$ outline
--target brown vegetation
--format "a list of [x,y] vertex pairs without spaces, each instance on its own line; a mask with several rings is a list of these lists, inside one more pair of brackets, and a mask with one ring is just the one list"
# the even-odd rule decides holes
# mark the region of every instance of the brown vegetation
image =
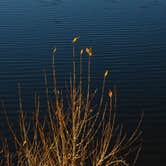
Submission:
[[[12,134],[15,147],[15,151],[11,152],[7,141],[4,141],[1,153],[2,154],[1,165],[9,166],[13,165],[28,166],[82,166],[90,165],[95,166],[122,166],[135,165],[137,159],[142,145],[140,128],[142,117],[131,136],[127,136],[123,129],[122,125],[118,125],[116,118],[116,95],[114,91],[110,89],[108,95],[105,97],[105,84],[109,73],[107,69],[103,75],[103,84],[101,90],[101,94],[99,102],[92,104],[96,95],[96,91],[92,91],[90,85],[90,60],[93,53],[91,48],[81,49],[80,54],[79,85],[77,85],[76,80],[75,50],[75,45],[79,38],[79,37],[73,39],[73,74],[70,80],[69,88],[66,88],[65,96],[57,87],[56,82],[56,73],[54,60],[56,52],[56,49],[53,50],[53,57],[52,72],[54,96],[49,96],[48,82],[46,72],[45,73],[45,78],[48,117],[46,117],[44,121],[41,121],[39,117],[41,109],[40,106],[40,98],[37,94],[35,97],[35,108],[34,117],[32,117],[33,121],[30,126],[27,124],[25,115],[22,108],[21,94],[19,89],[19,106],[20,110],[19,117],[19,136],[12,127],[8,119],[6,112],[5,113],[9,128]],[[82,58],[83,54],[88,54],[88,76],[87,89],[86,93],[83,93],[82,84]],[[106,102],[105,98],[109,98],[109,102]]]

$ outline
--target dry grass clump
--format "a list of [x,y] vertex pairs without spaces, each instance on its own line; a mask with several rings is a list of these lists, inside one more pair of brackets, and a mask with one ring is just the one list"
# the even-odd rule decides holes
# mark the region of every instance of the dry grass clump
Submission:
[[[91,48],[81,49],[80,55],[79,84],[76,83],[75,47],[76,42],[78,41],[79,37],[77,37],[72,40],[73,46],[73,74],[70,80],[69,89],[67,87],[64,95],[61,90],[58,90],[56,83],[56,73],[54,60],[56,52],[56,48],[53,51],[52,75],[54,94],[53,96],[49,96],[48,82],[46,72],[45,73],[45,79],[48,115],[44,121],[40,120],[40,97],[35,94],[35,109],[31,124],[27,124],[26,118],[22,108],[21,94],[19,89],[19,136],[14,130],[11,125],[5,111],[5,115],[7,119],[8,125],[13,137],[14,151],[10,151],[9,144],[5,139],[1,152],[2,157],[1,160],[1,165],[9,166],[13,165],[28,166],[82,166],[90,165],[95,166],[126,166],[135,164],[139,154],[142,144],[140,126],[142,119],[139,121],[138,125],[131,136],[127,136],[123,129],[122,125],[118,125],[116,121],[116,95],[110,88],[108,95],[105,97],[105,84],[109,73],[108,70],[104,71],[100,100],[94,104],[94,99],[96,95],[96,91],[92,91],[90,85],[90,60],[93,53]],[[87,91],[83,90],[82,85],[83,84],[82,77],[82,57],[84,53],[88,55]],[[107,103],[104,97],[108,98]]]

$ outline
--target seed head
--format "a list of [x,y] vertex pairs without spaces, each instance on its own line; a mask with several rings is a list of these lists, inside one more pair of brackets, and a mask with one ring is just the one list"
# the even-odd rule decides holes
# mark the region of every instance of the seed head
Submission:
[[113,94],[111,88],[108,93],[108,95],[111,99]]
[[86,51],[89,57],[91,57],[93,55],[92,50],[92,48],[86,48]]
[[107,77],[109,72],[108,71],[107,69],[104,73],[104,77],[106,78]]
[[74,37],[72,41],[73,44],[77,42],[80,37],[78,36],[76,37]]
[[55,54],[57,50],[56,48],[57,47],[53,48],[53,54]]
[[53,54],[52,63],[54,66],[55,62],[54,63],[55,60],[55,54],[57,49],[55,48],[53,48]]
[[108,93],[109,97],[112,98],[113,94],[111,88]]
[[81,49],[80,54],[81,55],[83,55],[84,49]]

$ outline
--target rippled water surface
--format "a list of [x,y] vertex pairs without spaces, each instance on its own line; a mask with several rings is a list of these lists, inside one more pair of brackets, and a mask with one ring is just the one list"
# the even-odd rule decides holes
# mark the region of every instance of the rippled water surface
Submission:
[[164,158],[166,155],[166,110],[165,106],[166,96],[166,8],[166,0],[68,0],[0,0],[0,96],[5,99],[10,117],[14,117],[16,113],[17,103],[17,83],[21,82],[24,99],[24,104],[28,106],[24,110],[31,111],[33,96],[33,91],[41,91],[43,83],[42,71],[44,67],[50,71],[51,59],[51,49],[55,46],[58,48],[56,60],[57,65],[58,81],[59,87],[64,87],[63,83],[68,77],[71,70],[72,54],[71,39],[78,34],[80,38],[77,48],[77,52],[81,47],[92,46],[94,50],[94,56],[92,60],[92,64],[94,83],[98,88],[100,84],[103,72],[107,68],[111,70],[111,79],[108,86],[116,85],[118,98],[118,107],[119,115],[126,128],[129,124],[134,128],[136,124],[136,120],[142,110],[145,114],[143,125],[144,137],[144,143],[142,153],[138,165],[144,165],[149,166],[154,165],[165,166]]

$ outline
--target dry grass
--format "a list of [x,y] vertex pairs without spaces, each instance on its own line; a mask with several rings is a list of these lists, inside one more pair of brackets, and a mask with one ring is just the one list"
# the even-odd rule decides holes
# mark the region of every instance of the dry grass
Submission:
[[[2,157],[1,161],[1,165],[9,166],[13,165],[28,166],[82,166],[90,165],[95,166],[122,166],[135,165],[135,164],[140,152],[142,143],[140,127],[143,118],[141,118],[136,128],[130,136],[127,136],[123,129],[122,125],[118,125],[116,118],[116,93],[110,89],[107,97],[105,94],[105,85],[108,74],[108,70],[105,71],[103,77],[103,84],[101,90],[101,94],[99,102],[96,103],[96,105],[92,104],[96,95],[96,91],[92,91],[90,85],[91,78],[90,77],[90,66],[91,56],[93,55],[91,47],[80,51],[80,65],[78,83],[76,81],[75,49],[75,45],[79,38],[78,36],[72,40],[73,46],[73,74],[70,80],[69,88],[66,88],[65,94],[57,88],[56,81],[56,67],[54,62],[56,51],[56,49],[53,50],[53,54],[52,75],[54,94],[53,96],[49,96],[48,82],[46,72],[44,77],[45,79],[48,115],[43,122],[40,119],[40,97],[35,94],[35,110],[31,125],[27,124],[26,118],[22,108],[20,85],[19,86],[19,136],[12,127],[5,110],[4,112],[10,130],[12,134],[15,147],[15,151],[11,152],[8,143],[5,138],[1,152]],[[87,54],[88,58],[87,91],[83,90],[82,87],[82,58],[83,54]],[[105,98],[109,98],[109,102],[106,102]],[[3,103],[1,104],[5,107]]]

